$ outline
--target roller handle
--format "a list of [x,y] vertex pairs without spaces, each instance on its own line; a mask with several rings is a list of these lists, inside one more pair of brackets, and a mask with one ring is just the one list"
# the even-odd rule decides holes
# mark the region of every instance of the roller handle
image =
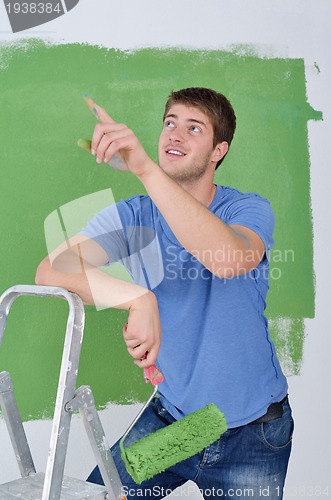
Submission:
[[144,367],[144,378],[146,383],[150,382],[155,386],[159,384],[164,381],[164,377],[161,371],[157,368],[155,364],[154,364],[145,369]]
[[[154,388],[153,392],[147,401],[141,409],[136,417],[131,424],[122,437],[120,441],[120,446],[122,454],[126,454],[124,444],[126,438],[142,414],[148,406],[157,393],[158,389],[158,384],[164,381],[163,375],[159,369],[154,364],[144,369],[144,378],[146,383],[151,382]],[[147,357],[148,353],[147,351],[143,357],[143,359]]]
[[[164,381],[164,377],[161,371],[157,368],[155,364],[152,365],[146,368],[144,368],[144,378],[146,383],[151,382],[153,386],[157,386],[159,384]],[[147,357],[148,353],[147,351],[142,358],[144,359]]]

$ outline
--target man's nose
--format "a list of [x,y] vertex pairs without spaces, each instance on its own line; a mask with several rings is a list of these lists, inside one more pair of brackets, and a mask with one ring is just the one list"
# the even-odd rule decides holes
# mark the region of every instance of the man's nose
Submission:
[[176,142],[183,142],[184,140],[184,135],[182,130],[178,127],[175,127],[171,132],[169,137],[171,141]]

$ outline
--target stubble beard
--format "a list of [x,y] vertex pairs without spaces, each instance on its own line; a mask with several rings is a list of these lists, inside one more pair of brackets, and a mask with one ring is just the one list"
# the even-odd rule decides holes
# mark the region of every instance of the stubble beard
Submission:
[[170,172],[165,168],[164,169],[161,162],[160,167],[169,177],[182,186],[191,186],[200,180],[204,175],[210,164],[211,152],[207,154],[206,153],[205,157],[195,161],[192,165],[184,168],[179,168]]

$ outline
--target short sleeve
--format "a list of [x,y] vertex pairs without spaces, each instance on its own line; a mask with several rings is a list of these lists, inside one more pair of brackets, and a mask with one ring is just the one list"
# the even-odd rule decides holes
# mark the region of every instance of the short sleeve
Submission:
[[[97,242],[106,252],[109,258],[109,263],[123,261],[128,255],[128,249],[125,232],[121,219],[119,215],[119,210],[123,211],[123,203],[119,202],[104,209],[98,213],[90,220],[85,228],[81,230],[81,233]],[[133,219],[130,223],[130,211],[127,210],[126,216],[127,220],[127,225],[133,225]]]
[[[148,209],[149,200],[137,196],[110,206],[104,209],[93,217],[81,233],[97,242],[106,252],[109,259],[108,264],[121,263],[136,283],[151,289],[155,288],[162,280],[164,275],[161,250],[156,232],[150,220],[150,209]],[[141,205],[142,199],[145,204],[143,208]]]
[[275,223],[274,213],[268,200],[254,193],[247,193],[237,197],[233,201],[229,203],[223,214],[224,220],[228,225],[241,225],[247,227],[256,233],[262,240],[265,246],[267,257],[274,243],[273,234]]

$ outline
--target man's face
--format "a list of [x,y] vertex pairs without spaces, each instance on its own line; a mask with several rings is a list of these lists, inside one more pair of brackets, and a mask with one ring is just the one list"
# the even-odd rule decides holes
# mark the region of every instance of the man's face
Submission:
[[163,128],[160,136],[158,152],[159,158],[159,165],[169,176],[178,182],[190,183],[201,178],[204,174],[208,167],[214,169],[216,165],[215,158],[215,150],[213,146],[213,128],[210,120],[206,114],[196,107],[189,107],[183,104],[175,104],[170,108],[165,117]]

